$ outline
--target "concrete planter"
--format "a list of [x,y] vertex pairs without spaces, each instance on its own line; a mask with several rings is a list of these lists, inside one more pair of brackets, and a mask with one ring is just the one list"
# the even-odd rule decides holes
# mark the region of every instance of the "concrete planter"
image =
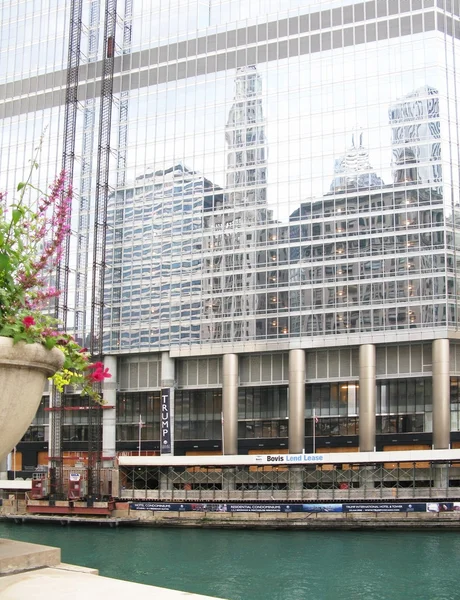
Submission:
[[39,344],[28,344],[22,343],[14,344],[11,338],[0,337],[0,462],[11,451],[25,433],[34,417],[42,397],[47,377],[48,378],[61,368],[64,362],[64,356],[62,352],[56,349],[49,351]]

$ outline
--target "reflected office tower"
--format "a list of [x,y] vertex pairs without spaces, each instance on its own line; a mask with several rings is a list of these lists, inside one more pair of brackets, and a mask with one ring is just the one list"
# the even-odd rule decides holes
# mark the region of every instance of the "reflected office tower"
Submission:
[[229,112],[225,136],[228,150],[227,163],[226,189],[223,207],[214,206],[212,213],[206,215],[204,220],[206,257],[205,262],[209,278],[205,279],[204,313],[206,317],[202,335],[205,339],[240,340],[256,339],[257,285],[257,268],[266,266],[265,254],[260,246],[266,243],[266,230],[256,230],[256,226],[265,225],[270,219],[267,203],[267,154],[262,101],[262,82],[255,66],[236,69],[234,102]]
[[266,183],[267,179],[265,127],[261,95],[262,91],[261,78],[254,66],[238,69],[235,81],[235,96],[233,105],[229,113],[226,130],[226,139],[228,146],[227,171],[227,205],[232,207],[243,206],[266,205]]
[[162,348],[182,342],[191,342],[199,338],[200,328],[197,322],[201,313],[201,239],[203,210],[222,199],[222,191],[200,174],[179,163],[168,169],[149,172],[136,178],[135,186],[120,187],[110,201],[108,215],[109,230],[107,244],[108,279],[106,289],[106,298],[104,347],[109,351],[128,349],[134,344],[140,348],[155,346]]
[[442,182],[440,118],[438,90],[427,85],[417,89],[396,102],[389,108],[389,117],[392,128],[392,138],[394,169],[394,179],[396,183],[411,182],[424,184]]

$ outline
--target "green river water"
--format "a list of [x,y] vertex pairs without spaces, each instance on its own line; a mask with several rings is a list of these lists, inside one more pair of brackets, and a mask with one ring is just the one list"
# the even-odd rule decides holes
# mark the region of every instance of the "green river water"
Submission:
[[101,575],[209,595],[234,600],[460,600],[460,534],[453,532],[355,532],[259,531],[133,528],[97,528],[82,526],[35,525],[0,522],[0,537],[45,544],[61,547],[63,562],[99,568]]

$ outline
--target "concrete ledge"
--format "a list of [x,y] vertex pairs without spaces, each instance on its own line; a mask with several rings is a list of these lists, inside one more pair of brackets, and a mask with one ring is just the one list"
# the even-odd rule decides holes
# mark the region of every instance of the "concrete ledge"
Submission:
[[52,567],[58,565],[61,561],[61,550],[57,548],[35,544],[0,538],[0,575],[15,573],[46,567]]
[[69,564],[65,563],[61,563],[54,568],[66,571],[76,573],[85,573],[93,575],[99,575],[99,570],[97,569],[76,565]]

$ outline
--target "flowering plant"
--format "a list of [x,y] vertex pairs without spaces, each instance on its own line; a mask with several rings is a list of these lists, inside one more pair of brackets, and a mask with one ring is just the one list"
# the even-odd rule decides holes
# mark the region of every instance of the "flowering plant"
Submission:
[[[31,183],[32,171],[38,164],[34,161],[27,181],[18,184],[19,199],[8,205],[5,195],[0,193],[0,336],[12,338],[14,342],[39,343],[49,350],[55,347],[63,352],[65,359],[63,367],[52,378],[57,390],[62,392],[65,385],[81,385],[81,393],[90,397],[97,402],[102,402],[95,385],[111,376],[100,362],[90,362],[90,353],[69,334],[61,331],[59,321],[42,311],[50,305],[50,301],[61,293],[49,285],[50,277],[61,259],[67,237],[70,233],[69,225],[72,194],[71,186],[67,184],[64,171],[59,175],[51,186],[49,193],[43,193]],[[33,204],[26,203],[25,194],[31,188],[40,194],[39,200]]]

